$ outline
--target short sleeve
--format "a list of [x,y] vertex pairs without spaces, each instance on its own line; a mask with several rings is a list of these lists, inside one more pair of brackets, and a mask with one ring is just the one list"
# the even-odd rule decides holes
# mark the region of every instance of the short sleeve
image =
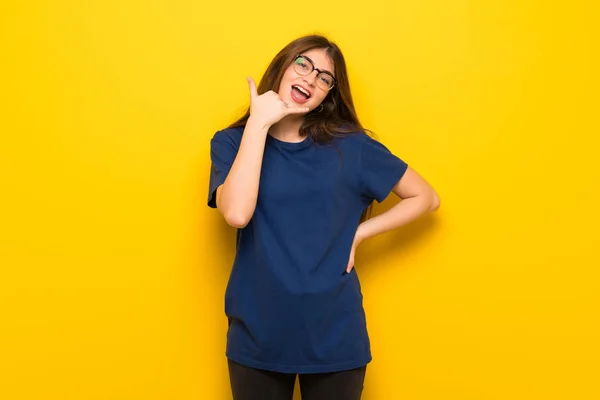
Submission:
[[374,199],[381,203],[389,194],[395,185],[405,173],[408,167],[407,163],[389,151],[386,146],[365,134],[364,133],[361,149],[360,165],[361,191],[362,196],[372,201]]
[[210,145],[210,153],[211,161],[208,198],[208,206],[212,208],[216,208],[216,191],[219,186],[223,184],[229,172],[237,154],[239,146],[231,135],[227,130],[223,130],[216,133],[211,140]]

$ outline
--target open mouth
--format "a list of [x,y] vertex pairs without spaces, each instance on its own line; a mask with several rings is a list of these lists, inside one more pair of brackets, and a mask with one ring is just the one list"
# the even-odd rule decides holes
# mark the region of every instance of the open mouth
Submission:
[[307,90],[299,85],[293,85],[292,87],[292,91],[291,95],[294,100],[295,101],[299,103],[303,103],[309,100],[311,96],[311,93]]

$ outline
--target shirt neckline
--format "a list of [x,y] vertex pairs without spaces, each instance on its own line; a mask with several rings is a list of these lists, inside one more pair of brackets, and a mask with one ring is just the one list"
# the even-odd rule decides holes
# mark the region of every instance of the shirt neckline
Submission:
[[291,150],[304,148],[311,145],[312,141],[312,138],[310,134],[305,137],[302,141],[298,142],[289,142],[280,140],[276,138],[269,134],[267,134],[267,140],[278,147],[282,148],[291,149]]

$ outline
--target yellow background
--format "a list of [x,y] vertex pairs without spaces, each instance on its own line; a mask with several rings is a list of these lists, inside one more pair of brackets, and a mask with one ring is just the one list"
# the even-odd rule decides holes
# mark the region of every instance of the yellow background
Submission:
[[[357,256],[374,356],[367,373],[364,399],[451,400],[600,399],[600,302],[598,122],[598,54],[595,10],[580,1],[410,1],[248,2],[206,1],[10,1],[0,4],[2,91],[0,122],[1,249],[0,307],[0,399],[84,400],[230,399],[224,350],[226,322],[223,312],[223,294],[233,258],[235,232],[206,203],[209,166],[209,138],[239,115],[249,99],[245,75],[259,79],[271,58],[288,42],[305,33],[323,32],[339,43],[345,53],[359,117],[393,151],[434,184],[443,202],[439,212],[407,227],[365,242]],[[374,210],[379,213],[395,203],[392,197]]]

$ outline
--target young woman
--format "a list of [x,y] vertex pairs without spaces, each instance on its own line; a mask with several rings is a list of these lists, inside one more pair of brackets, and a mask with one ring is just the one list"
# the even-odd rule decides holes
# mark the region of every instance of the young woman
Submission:
[[[225,309],[229,324],[226,351],[234,400],[292,400],[295,379],[298,374],[303,400],[360,399],[366,368],[371,356],[359,281],[354,268],[354,255],[359,244],[366,239],[401,226],[439,207],[439,199],[432,187],[416,172],[383,145],[366,134],[355,113],[343,56],[338,46],[322,36],[312,35],[299,38],[282,49],[270,63],[257,89],[253,80],[248,78],[251,103],[245,115],[229,127],[216,133],[211,141],[211,166],[208,205],[219,210],[229,225],[238,228],[236,257],[225,294]],[[391,191],[403,200],[386,212],[371,219],[364,218],[373,200],[383,201]]]

